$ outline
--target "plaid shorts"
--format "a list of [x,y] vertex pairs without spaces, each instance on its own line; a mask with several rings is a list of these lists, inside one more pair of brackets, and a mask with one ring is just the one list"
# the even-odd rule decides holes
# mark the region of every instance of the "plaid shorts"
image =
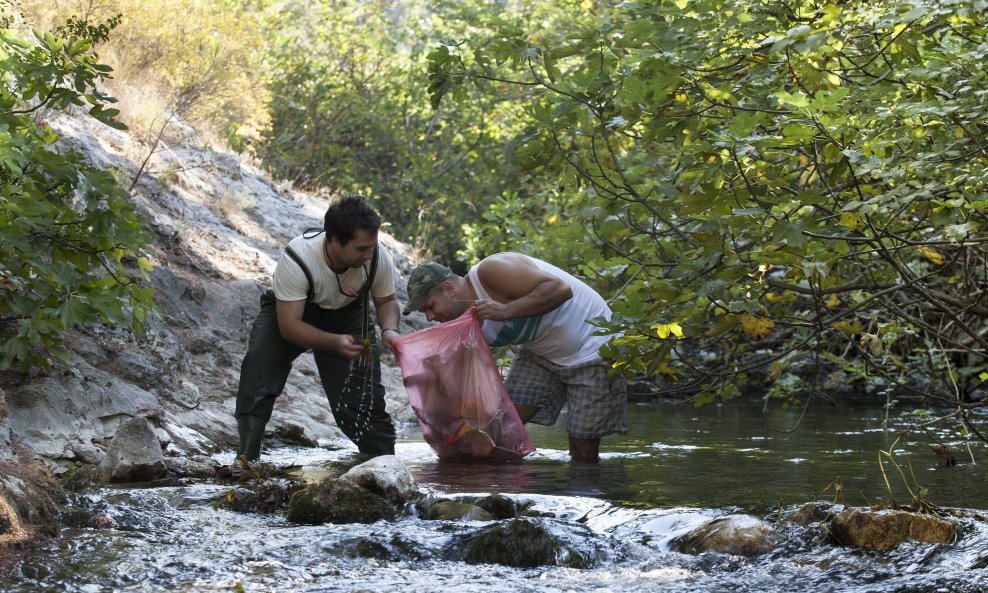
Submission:
[[567,428],[569,436],[584,439],[596,439],[610,433],[627,433],[627,396],[626,381],[621,376],[607,377],[608,364],[600,359],[569,367],[557,365],[541,357],[528,353],[523,349],[512,363],[505,383],[509,396],[515,405],[539,408],[530,422],[549,426],[555,423],[564,405],[567,405]]

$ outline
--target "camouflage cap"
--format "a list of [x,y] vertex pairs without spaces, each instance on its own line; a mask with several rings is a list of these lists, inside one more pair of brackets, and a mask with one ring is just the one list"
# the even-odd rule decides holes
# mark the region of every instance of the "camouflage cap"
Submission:
[[430,292],[433,288],[454,275],[452,271],[447,267],[435,262],[427,262],[416,267],[410,275],[407,286],[408,302],[402,312],[407,315],[414,311],[419,311],[425,304]]

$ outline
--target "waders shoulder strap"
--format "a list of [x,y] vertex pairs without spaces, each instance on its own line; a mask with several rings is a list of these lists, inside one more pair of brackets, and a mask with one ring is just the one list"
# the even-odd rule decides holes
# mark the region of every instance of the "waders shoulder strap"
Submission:
[[369,338],[370,325],[369,322],[369,305],[370,293],[374,278],[376,273],[378,260],[378,252],[379,246],[375,244],[374,252],[372,258],[372,262],[365,290],[363,294],[362,311],[362,338]]
[[286,253],[302,270],[307,280],[308,285],[306,297],[306,302],[311,302],[314,298],[314,289],[313,280],[310,272],[307,267],[303,262],[301,258],[290,246],[286,246]]
[[[286,253],[302,270],[306,278],[308,286],[306,297],[307,302],[313,301],[314,297],[314,286],[311,274],[299,255],[290,246],[286,246]],[[376,244],[366,286],[363,295],[364,303],[363,301],[364,310],[367,311],[369,293],[376,273],[378,260],[378,247]]]

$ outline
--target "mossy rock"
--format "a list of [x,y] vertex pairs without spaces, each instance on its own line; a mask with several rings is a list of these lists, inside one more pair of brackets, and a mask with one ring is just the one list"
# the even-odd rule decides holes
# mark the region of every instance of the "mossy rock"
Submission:
[[236,512],[269,514],[277,512],[285,508],[292,494],[300,489],[300,483],[282,480],[258,480],[243,486],[235,488],[223,493],[217,500],[217,506]]
[[497,519],[510,519],[515,518],[521,515],[521,510],[516,502],[507,496],[500,494],[492,494],[475,501],[476,505],[490,514]]
[[428,498],[419,502],[416,506],[419,515],[423,520],[469,521],[492,521],[495,517],[477,505],[467,502],[432,498]]
[[360,523],[371,523],[381,520],[391,520],[397,515],[397,509],[388,500],[364,488],[345,480],[330,477],[307,487],[293,494],[289,502],[287,516],[290,521],[303,524],[313,524],[333,523],[337,524]]
[[574,568],[585,568],[590,565],[590,561],[577,551],[552,534],[542,522],[525,518],[516,518],[487,526],[454,542],[447,547],[446,556],[472,564],[497,564],[521,568],[530,568],[548,565],[559,565]]

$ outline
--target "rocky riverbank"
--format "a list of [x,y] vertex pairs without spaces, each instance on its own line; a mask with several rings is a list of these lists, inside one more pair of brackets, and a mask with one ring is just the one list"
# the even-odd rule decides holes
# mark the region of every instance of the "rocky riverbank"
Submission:
[[[147,452],[172,463],[233,448],[237,439],[232,413],[241,360],[252,320],[284,243],[307,228],[321,226],[327,199],[282,188],[236,156],[203,146],[194,130],[175,124],[154,150],[125,133],[102,126],[90,118],[59,115],[50,121],[64,149],[78,151],[100,167],[116,171],[124,186],[139,176],[131,195],[154,238],[146,253],[156,267],[149,279],[160,313],[149,322],[144,336],[97,326],[81,327],[65,336],[72,362],[26,375],[8,372],[0,376],[0,542],[22,544],[56,533],[52,518],[59,495],[55,484],[83,468],[104,466],[112,440],[132,419],[143,419],[159,449]],[[310,356],[302,356],[277,407],[268,431],[328,445],[343,439],[332,418]],[[394,359],[383,361],[389,411],[398,421],[414,421]],[[401,272],[406,275],[414,263],[412,250],[382,232],[382,243],[391,251]],[[405,330],[424,326],[424,319],[404,319]],[[398,297],[404,299],[403,282]]]

